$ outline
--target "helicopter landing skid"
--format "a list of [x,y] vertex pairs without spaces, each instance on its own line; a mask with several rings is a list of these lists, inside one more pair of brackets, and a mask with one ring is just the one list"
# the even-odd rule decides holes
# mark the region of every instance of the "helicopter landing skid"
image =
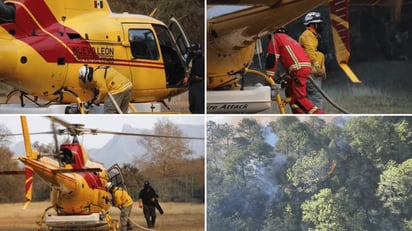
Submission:
[[[0,114],[82,114],[77,104],[53,104],[45,106],[39,106],[35,104],[25,104],[23,108],[20,104],[0,104]],[[134,110],[138,113],[154,113],[161,112],[161,103],[133,103]],[[104,114],[104,108],[103,104],[98,105],[100,106],[94,105],[87,109],[87,114]],[[136,113],[131,110],[130,113]]]

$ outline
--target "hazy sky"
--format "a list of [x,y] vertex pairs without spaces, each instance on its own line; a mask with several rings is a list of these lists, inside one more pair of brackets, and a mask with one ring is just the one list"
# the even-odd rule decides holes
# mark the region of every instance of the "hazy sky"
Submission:
[[[187,124],[204,125],[204,116],[186,115],[124,115],[120,116],[116,115],[61,115],[63,116],[55,116],[70,123],[78,123],[83,124],[88,128],[93,128],[102,130],[115,131],[120,132],[125,124],[130,124],[133,128],[149,129],[153,129],[156,122],[160,119],[167,119],[173,123],[178,124]],[[51,131],[51,123],[49,119],[44,116],[34,115],[27,116],[27,120],[30,132],[38,132]],[[112,135],[101,134],[99,135],[87,135],[80,137],[80,141],[88,148],[98,148],[104,145],[108,140],[112,138]],[[6,116],[0,115],[0,125],[8,129],[13,134],[22,133],[19,115]],[[31,137],[31,142],[37,141],[48,144],[53,142],[53,135],[36,135]],[[22,136],[16,136],[10,139],[13,143],[17,143],[23,140]]]

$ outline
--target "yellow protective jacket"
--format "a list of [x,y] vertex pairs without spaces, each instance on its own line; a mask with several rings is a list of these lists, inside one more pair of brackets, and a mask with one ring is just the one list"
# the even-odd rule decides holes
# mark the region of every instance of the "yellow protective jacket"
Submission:
[[127,90],[132,89],[132,84],[130,80],[126,77],[113,68],[106,66],[100,66],[96,68],[93,74],[93,82],[98,89],[99,90],[99,94],[96,100],[96,103],[102,103],[106,97],[108,92],[114,95],[121,93]]
[[120,188],[116,187],[113,190],[113,202],[114,206],[118,207],[118,208],[131,206],[133,203],[133,201],[129,194],[124,190]]
[[311,61],[312,67],[319,68],[324,72],[322,73],[326,73],[325,65],[325,61],[324,54],[321,52],[317,50],[318,44],[318,40],[316,31],[312,30],[308,27],[301,35],[299,38],[299,42],[301,46],[302,46],[309,57]]

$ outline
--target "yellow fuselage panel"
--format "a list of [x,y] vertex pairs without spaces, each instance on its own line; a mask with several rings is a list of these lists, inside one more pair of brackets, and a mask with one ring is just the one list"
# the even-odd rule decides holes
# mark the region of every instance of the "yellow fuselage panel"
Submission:
[[[72,169],[72,165],[67,165],[64,167],[59,167],[58,162],[52,159],[45,157],[40,158],[40,160],[35,160],[24,157],[19,158],[26,166],[30,166],[36,174],[51,185],[54,192],[52,192],[51,197],[52,203],[54,203],[61,208],[58,212],[64,214],[87,214],[99,212],[109,209],[111,204],[110,205],[111,194],[107,192],[105,188],[107,175],[106,171],[95,173],[86,171],[82,172],[66,172],[68,173],[58,172],[61,170],[68,170]],[[87,168],[99,168],[103,169],[103,165],[89,161],[85,164]]]
[[56,199],[56,205],[61,208],[58,212],[64,214],[68,214],[85,215],[93,213],[98,213],[103,211],[101,210],[107,211],[110,207],[111,194],[103,188],[93,188],[89,186],[89,182],[86,181],[84,177],[79,174],[70,173],[76,178],[77,185],[74,190],[68,193],[61,192],[57,195],[59,195]]
[[[109,65],[115,68],[123,75],[130,78],[133,84],[132,102],[144,102],[161,100],[174,94],[182,92],[186,89],[167,88],[165,68],[160,48],[158,47],[159,57],[155,60],[133,59],[127,30],[131,28],[148,28],[155,34],[154,25],[165,27],[164,23],[145,15],[115,14],[111,13],[106,1],[64,1],[57,3],[51,0],[39,3],[38,7],[45,11],[41,18],[37,13],[38,9],[33,7],[33,3],[26,0],[8,2],[16,5],[16,22],[3,24],[0,28],[0,50],[2,54],[0,68],[0,79],[9,84],[29,94],[49,99],[55,99],[59,96],[53,94],[64,88],[72,91],[79,96],[82,101],[90,101],[93,97],[93,89],[82,86],[77,75],[82,64],[88,64],[93,67],[101,65]],[[64,94],[61,103],[76,102],[74,96],[70,94]],[[159,44],[157,36],[155,36],[155,43]],[[96,6],[97,2],[102,5]]]
[[233,50],[209,49],[207,54],[208,70],[208,74],[207,89],[214,89],[220,87],[229,83],[235,79],[234,74],[241,71],[245,68],[248,67],[253,57],[255,44],[253,43],[246,47]]
[[0,58],[0,77],[4,82],[21,90],[28,94],[46,97],[51,96],[63,86],[65,81],[67,70],[67,65],[56,65],[56,63],[46,63],[43,59],[37,52],[33,52],[33,48],[25,43],[15,40],[9,41],[0,39],[0,48],[2,55]]

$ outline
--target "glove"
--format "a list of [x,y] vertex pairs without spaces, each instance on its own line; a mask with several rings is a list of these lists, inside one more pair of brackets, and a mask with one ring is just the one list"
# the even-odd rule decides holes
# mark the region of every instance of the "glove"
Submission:
[[268,77],[273,79],[275,75],[275,72],[267,70],[266,69],[266,74]]
[[139,208],[142,208],[142,204],[139,203]]
[[311,73],[318,76],[323,77],[321,78],[326,79],[326,74],[324,70],[319,66],[318,65],[316,66],[312,66]]
[[189,81],[189,78],[188,77],[184,77],[183,83],[185,84],[183,85],[188,85]]
[[86,108],[92,108],[93,106],[93,102],[91,101],[89,101],[85,103]]

